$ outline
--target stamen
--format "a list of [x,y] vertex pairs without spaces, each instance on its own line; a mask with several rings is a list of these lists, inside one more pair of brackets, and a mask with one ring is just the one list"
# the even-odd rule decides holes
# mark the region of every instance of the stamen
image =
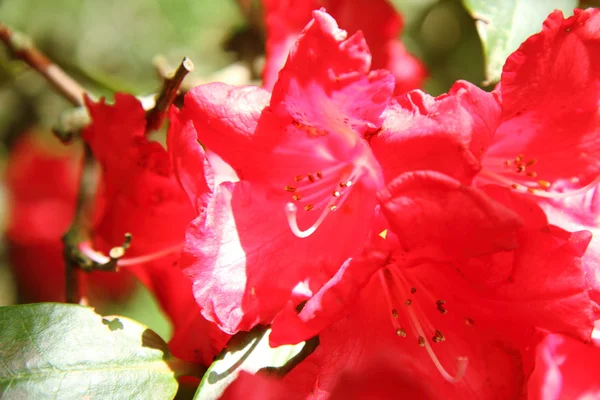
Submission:
[[[171,254],[182,250],[184,244],[179,244],[177,245],[171,246],[153,253],[141,256],[127,258],[127,257],[122,258],[117,261],[117,267],[125,267],[134,265],[138,265],[159,259]],[[104,264],[110,261],[110,258],[102,253],[93,249],[90,242],[88,241],[80,243],[79,248],[83,253],[93,261]]]
[[[334,211],[342,205],[345,201],[351,190],[346,190],[342,192],[338,192],[340,196],[336,196],[335,204],[326,205],[331,199],[324,198],[318,203],[310,203],[304,206],[304,211],[310,211],[316,208],[323,207],[323,210],[316,221],[314,222],[312,226],[305,230],[301,230],[298,225],[297,218],[297,212],[298,208],[292,203],[287,203],[285,209],[289,225],[294,235],[300,238],[306,238],[315,232],[325,219],[330,212]],[[306,197],[305,200],[316,197],[320,193],[315,193]],[[358,176],[358,171],[353,171],[354,175],[350,175],[356,180]],[[319,186],[320,182],[326,182],[322,180],[315,184]]]
[[[585,193],[600,182],[600,176],[599,176],[587,185],[575,190],[567,192],[548,192],[538,189],[535,187],[527,186],[523,184],[519,184],[495,172],[489,170],[483,169],[480,173],[481,176],[493,182],[498,183],[498,182],[506,185],[516,190],[521,190],[525,193],[529,193],[539,197],[555,199],[563,199],[579,195]],[[531,183],[541,186],[545,189],[546,182],[551,187],[551,182],[539,180],[539,181]]]
[[[409,319],[413,328],[418,336],[418,341],[419,345],[425,348],[433,363],[444,379],[451,383],[459,382],[463,377],[466,371],[468,364],[468,358],[464,357],[457,357],[457,371],[455,376],[448,373],[439,360],[428,341],[425,340],[425,333],[416,315],[416,310],[420,310],[418,306],[406,308]],[[407,288],[404,283],[402,274],[393,274],[388,271],[390,270],[384,270],[389,273],[389,278],[402,290],[406,290]],[[384,286],[384,291],[388,300],[388,305],[391,298],[383,274],[380,274],[380,278]],[[442,337],[441,332],[436,330],[436,336],[439,337],[437,334],[439,332]],[[441,337],[438,341],[442,341]],[[439,302],[444,300],[438,300]]]
[[396,332],[397,336],[404,337],[404,339],[407,335],[406,330],[402,328],[398,328],[397,330],[396,328]]

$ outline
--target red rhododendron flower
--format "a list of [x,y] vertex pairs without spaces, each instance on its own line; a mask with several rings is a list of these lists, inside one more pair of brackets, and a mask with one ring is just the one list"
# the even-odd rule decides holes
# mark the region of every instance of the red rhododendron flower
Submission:
[[406,51],[403,44],[398,38],[403,27],[402,18],[387,0],[263,0],[267,33],[266,50],[266,62],[263,74],[264,87],[270,90],[276,83],[279,71],[283,68],[289,53],[298,36],[312,17],[312,11],[325,6],[329,14],[337,20],[338,24],[351,33],[361,30],[368,44],[372,57],[371,67],[375,69],[384,68],[392,72],[396,80],[395,93],[402,93],[420,87],[427,74],[424,65],[417,59]]
[[528,383],[529,399],[538,400],[577,399],[579,400],[600,398],[600,383],[595,372],[600,366],[600,323],[596,322],[596,328],[594,332],[597,340],[587,344],[582,343],[571,338],[557,334],[551,334],[546,336],[537,347],[535,369]]
[[[146,119],[144,110],[138,100],[131,95],[115,94],[115,105],[109,105],[104,102],[94,103],[88,100],[87,104],[93,123],[84,130],[83,135],[102,167],[102,179],[95,206],[95,218],[92,230],[92,242],[94,249],[107,253],[111,247],[121,244],[126,232],[133,234],[133,241],[124,259],[117,264],[132,270],[157,297],[160,304],[173,323],[175,334],[173,348],[176,355],[183,358],[196,360],[208,364],[221,349],[227,336],[222,334],[223,344],[213,344],[209,331],[213,329],[207,321],[202,321],[192,294],[190,282],[176,265],[183,242],[185,229],[194,216],[194,209],[187,196],[175,178],[168,153],[159,143],[148,140],[145,135]],[[196,328],[196,332],[187,332],[190,325]],[[191,333],[200,340],[190,339]]]
[[[210,196],[199,196],[192,185],[183,185],[199,205],[199,215],[189,229],[181,265],[193,279],[195,296],[206,318],[217,323],[228,333],[249,329],[257,323],[269,323],[286,303],[291,310],[335,276],[348,258],[359,254],[372,230],[376,207],[376,192],[384,186],[389,165],[418,151],[429,152],[431,142],[408,146],[424,133],[416,129],[405,136],[388,137],[388,143],[374,152],[365,138],[374,134],[384,123],[382,115],[392,93],[393,79],[386,71],[369,71],[370,56],[360,32],[348,38],[331,17],[322,11],[314,11],[314,17],[293,48],[271,96],[266,90],[254,87],[234,88],[220,84],[200,86],[188,93],[180,117],[183,130],[170,133],[191,136],[181,151],[195,156],[196,162],[186,161],[182,173],[184,182],[191,182],[204,171],[201,150],[190,130],[196,130],[198,139],[237,172],[238,181],[225,181],[217,170],[205,179],[212,187]],[[448,198],[448,210],[438,208],[418,229],[400,234],[416,257],[430,251],[432,243],[455,234],[446,228],[459,219],[464,226],[463,237],[498,235],[495,242],[481,240],[471,245],[466,241],[455,251],[461,254],[477,254],[514,247],[514,232],[521,222],[516,215],[478,191],[463,191],[461,181],[423,172],[424,178],[408,179],[412,202],[405,222],[417,222],[437,195]],[[467,84],[443,105],[466,116],[455,128],[462,136],[456,140],[438,140],[439,147],[447,147],[449,157],[461,164],[457,169],[467,171],[474,157],[468,149],[470,145],[487,138],[486,126],[463,110],[478,107],[461,104],[472,95]],[[484,116],[498,114],[498,103],[484,104],[478,111]],[[431,125],[429,135],[434,140],[449,133]],[[385,121],[397,122],[393,108]],[[440,258],[452,258],[440,249],[435,249]],[[466,172],[456,174],[459,179],[468,180]]]
[[[357,270],[364,268],[364,263],[377,263],[380,269],[356,299],[356,288],[349,290],[347,281],[327,288],[308,302],[298,317],[309,321],[304,325],[292,325],[290,329],[306,329],[324,316],[324,308],[330,309],[341,302],[349,306],[338,311],[342,319],[319,332],[320,344],[316,351],[285,378],[302,386],[305,394],[319,392],[330,393],[341,367],[361,369],[365,356],[381,347],[407,358],[398,361],[404,366],[413,369],[440,398],[517,398],[523,393],[525,381],[529,371],[522,358],[522,352],[534,342],[536,328],[564,333],[581,340],[590,340],[593,323],[593,305],[586,291],[587,285],[581,259],[590,238],[589,232],[570,233],[548,224],[542,211],[531,201],[506,189],[488,188],[490,196],[518,212],[525,223],[518,233],[518,249],[445,263],[426,262],[413,266],[403,265],[402,252],[394,235],[395,221],[391,219],[391,228],[385,239],[378,237],[377,250],[366,259],[357,258]],[[385,212],[393,212],[396,205],[393,196],[384,201]],[[323,308],[314,307],[311,303],[319,301]],[[370,383],[376,386],[380,383],[375,380]]]
[[[25,134],[15,145],[7,166],[7,186],[10,192],[10,222],[6,233],[9,244],[10,261],[17,279],[19,294],[22,302],[65,301],[65,277],[62,236],[66,233],[73,219],[77,194],[81,152],[74,147],[65,148],[55,139],[51,139],[45,144],[31,134]],[[132,277],[127,274],[116,275],[108,273],[95,272],[90,274],[82,274],[88,288],[100,298],[122,299],[130,294],[133,287]]]

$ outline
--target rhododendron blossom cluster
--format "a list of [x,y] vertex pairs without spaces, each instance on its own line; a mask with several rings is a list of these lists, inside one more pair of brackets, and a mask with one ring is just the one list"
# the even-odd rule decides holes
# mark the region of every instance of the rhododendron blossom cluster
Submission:
[[[576,9],[570,18],[555,10],[505,61],[499,84],[489,92],[463,79],[435,98],[419,88],[427,75],[424,64],[406,50],[398,38],[403,19],[387,1],[262,1],[266,40],[266,58],[262,86],[234,86],[219,82],[196,85],[167,110],[166,145],[156,142],[141,100],[119,92],[112,103],[85,97],[90,123],[80,134],[100,168],[87,214],[89,234],[75,249],[96,264],[115,262],[120,271],[112,276],[136,276],[155,297],[174,328],[169,351],[187,364],[209,368],[198,389],[215,383],[219,375],[212,361],[233,357],[244,333],[268,327],[270,348],[318,341],[316,347],[280,374],[258,367],[237,372],[224,387],[203,398],[246,399],[440,398],[445,399],[579,399],[600,397],[600,384],[591,375],[598,364],[600,309],[599,201],[600,173],[600,10]],[[77,189],[66,159],[46,160],[30,142],[21,142],[7,171],[15,202],[9,237],[17,266],[25,256],[47,258],[48,269],[60,264],[60,237],[72,219]],[[19,173],[37,181],[42,169],[62,184],[31,187],[19,183]],[[42,301],[62,300],[39,292]],[[118,246],[131,233],[131,245]]]

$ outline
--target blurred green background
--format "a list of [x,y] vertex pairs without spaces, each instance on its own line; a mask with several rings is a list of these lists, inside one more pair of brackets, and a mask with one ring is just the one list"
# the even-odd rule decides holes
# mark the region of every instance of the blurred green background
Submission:
[[[161,83],[152,62],[155,55],[162,54],[171,65],[177,65],[184,55],[190,57],[195,64],[194,79],[210,79],[211,75],[237,61],[255,67],[254,78],[260,73],[260,62],[264,50],[261,15],[257,0],[55,0],[0,0],[0,21],[31,36],[40,49],[94,94],[110,96],[115,90],[144,95],[158,91]],[[394,5],[404,14],[405,28],[402,36],[407,48],[427,64],[430,74],[424,89],[434,96],[444,92],[457,80],[463,78],[479,85],[484,79],[484,67],[481,46],[473,21],[458,0],[393,0]],[[11,60],[4,48],[0,45],[0,161],[3,165],[13,139],[27,129],[33,128],[48,135],[61,112],[70,107],[68,103],[50,90],[43,80],[17,60]],[[146,323],[167,339],[170,329],[164,318],[158,311],[149,293],[142,289],[125,304],[104,304],[102,312],[126,315]],[[0,261],[0,305],[12,304],[17,297],[4,257]],[[5,211],[6,188],[0,184],[0,223],[3,227],[9,217]],[[584,6],[598,6],[599,1],[586,1]]]

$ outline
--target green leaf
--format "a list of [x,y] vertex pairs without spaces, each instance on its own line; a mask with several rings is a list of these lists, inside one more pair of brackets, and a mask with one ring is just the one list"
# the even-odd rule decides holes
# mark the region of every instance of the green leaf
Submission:
[[275,375],[282,375],[286,373],[304,358],[313,352],[318,344],[318,337],[309,340],[295,345],[286,345],[275,348],[269,347],[269,336],[271,328],[257,327],[251,331],[239,333],[230,340],[226,348],[213,363],[206,372],[193,399],[198,400],[219,398],[229,384],[235,380],[242,370],[251,373],[264,372]]
[[167,345],[158,335],[141,324],[123,317],[101,317],[91,308],[76,305],[42,303],[36,304],[0,307],[0,398],[63,399],[169,399],[174,397],[178,386],[174,373],[168,364],[174,360],[169,354]]
[[476,26],[481,39],[486,60],[486,83],[491,84],[500,81],[502,68],[508,56],[518,48],[523,41],[533,34],[541,31],[542,23],[551,12],[556,9],[562,10],[565,15],[570,15],[577,4],[577,0],[463,0],[464,5],[476,22]]

